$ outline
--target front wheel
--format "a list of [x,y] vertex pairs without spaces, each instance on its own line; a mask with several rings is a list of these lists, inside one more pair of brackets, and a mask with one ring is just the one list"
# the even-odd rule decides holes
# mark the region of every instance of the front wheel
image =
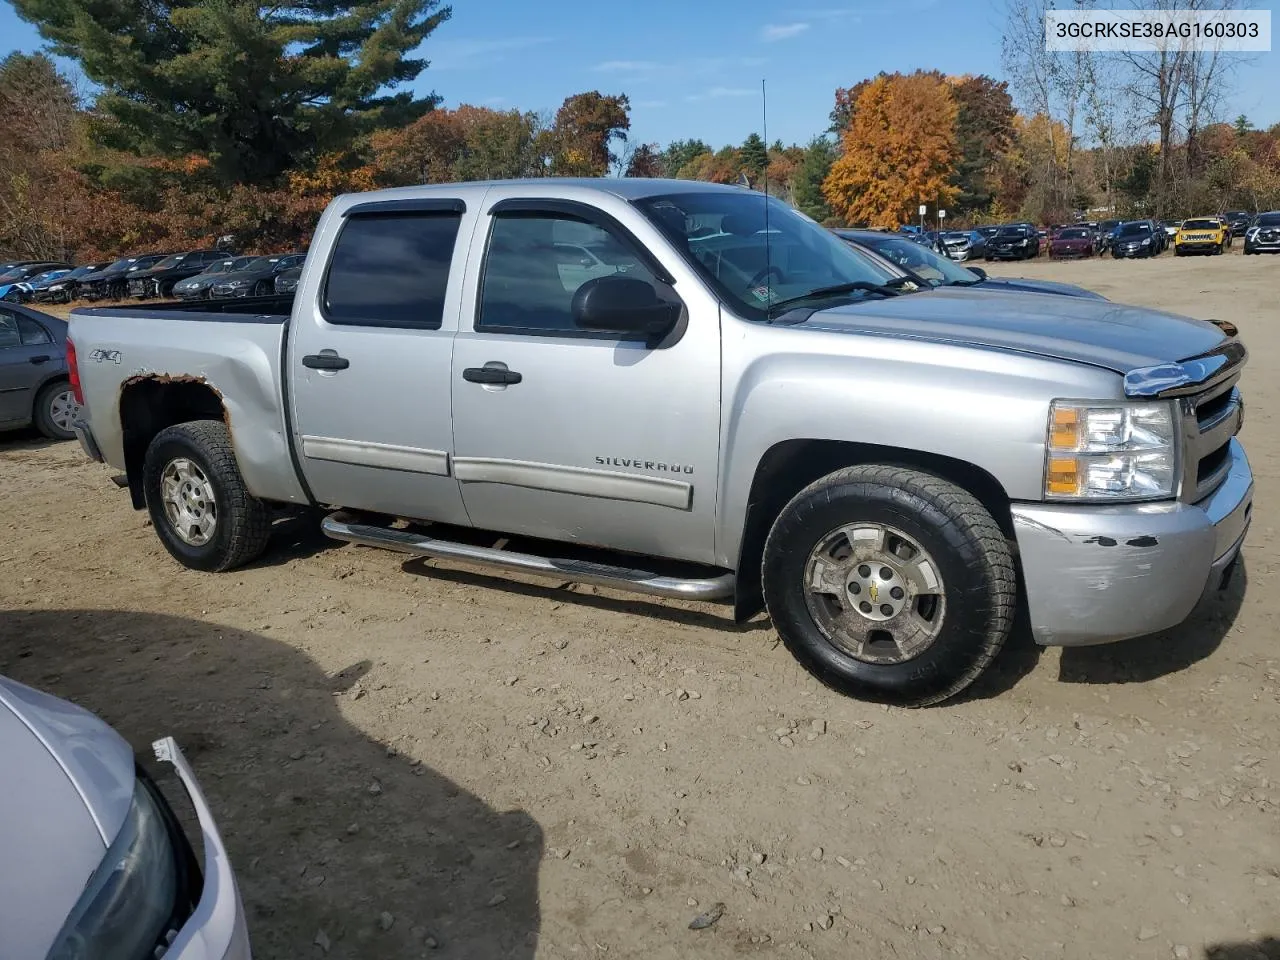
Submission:
[[1016,576],[1008,541],[988,511],[967,491],[944,479],[908,468],[883,465],[861,465],[831,473],[800,492],[780,513],[766,541],[762,571],[765,602],[780,637],[802,665],[826,684],[851,695],[922,707],[946,701],[970,685],[994,659],[1012,627],[1016,601]]
[[157,534],[170,554],[186,567],[206,571],[224,571],[249,562],[261,554],[269,539],[270,513],[266,504],[249,493],[240,474],[226,424],[219,421],[205,420],[179,424],[159,432],[149,445],[144,462],[143,486],[148,509]]

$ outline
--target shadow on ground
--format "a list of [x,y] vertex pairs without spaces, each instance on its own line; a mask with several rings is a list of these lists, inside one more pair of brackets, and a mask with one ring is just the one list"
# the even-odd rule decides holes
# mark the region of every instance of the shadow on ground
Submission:
[[1212,945],[1206,948],[1204,960],[1280,960],[1280,940],[1270,936],[1254,941]]
[[0,451],[7,452],[36,450],[55,446],[60,443],[75,443],[75,440],[65,441],[57,441],[47,438],[37,430],[33,428],[24,428],[14,430],[0,431]]
[[[431,936],[438,944],[431,956],[532,958],[539,931],[538,874],[544,841],[539,825],[522,811],[500,813],[430,768],[431,741],[398,741],[399,753],[370,738],[342,715],[362,712],[349,691],[372,667],[363,661],[328,676],[303,653],[264,636],[181,618],[101,610],[0,612],[0,672],[89,708],[117,729],[146,761],[152,739],[173,734],[197,771],[231,854],[248,912],[254,955],[259,958],[323,956],[316,940],[327,940],[329,958],[426,956]],[[451,722],[445,704],[430,704],[441,727]]]
[[1094,684],[1118,684],[1148,681],[1183,670],[1213,654],[1218,648],[1238,616],[1247,587],[1247,564],[1242,556],[1227,589],[1204,600],[1185,622],[1169,630],[1117,643],[1086,647],[1067,647],[1062,650],[1059,674],[1060,682]]

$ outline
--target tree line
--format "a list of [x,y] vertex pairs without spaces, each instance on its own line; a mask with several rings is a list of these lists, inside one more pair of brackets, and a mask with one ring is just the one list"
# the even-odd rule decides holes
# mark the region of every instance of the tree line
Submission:
[[[74,59],[95,89],[85,96],[43,55],[10,54],[0,67],[0,257],[89,259],[140,250],[191,248],[230,234],[245,252],[305,247],[320,212],[335,193],[409,184],[534,176],[664,176],[768,189],[823,223],[892,227],[915,220],[918,204],[948,211],[948,226],[1017,219],[1059,223],[1090,209],[1120,216],[1171,216],[1280,206],[1280,126],[1256,131],[1244,116],[1225,124],[1218,117],[1234,64],[1226,55],[1183,51],[1159,55],[1052,53],[1043,50],[1043,0],[1010,0],[1004,50],[1009,83],[982,75],[947,76],[937,71],[881,74],[835,90],[829,128],[802,145],[768,144],[754,132],[740,144],[714,147],[700,139],[634,144],[628,96],[589,91],[569,96],[555,112],[441,106],[441,96],[404,90],[428,65],[413,55],[451,15],[437,0],[284,0],[268,9],[241,1],[179,0],[160,6],[135,0],[102,6],[97,0],[14,0],[18,12],[37,26],[53,53]],[[1166,6],[1201,8],[1230,0],[1160,0]]]

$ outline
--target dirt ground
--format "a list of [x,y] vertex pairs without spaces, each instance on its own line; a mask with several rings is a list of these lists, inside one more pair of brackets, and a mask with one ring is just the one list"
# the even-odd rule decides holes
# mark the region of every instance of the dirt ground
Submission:
[[[648,601],[595,589],[498,576],[325,541],[303,522],[282,525],[270,555],[250,568],[217,577],[178,568],[102,467],[86,462],[78,447],[21,434],[0,438],[0,672],[82,703],[116,726],[145,756],[150,739],[173,733],[194,763],[234,858],[257,957],[642,958],[1101,958],[1280,958],[1280,683],[1277,501],[1280,497],[1280,259],[1234,255],[1211,259],[1000,265],[992,271],[1074,281],[1127,301],[1237,322],[1250,349],[1245,439],[1257,478],[1256,517],[1234,587],[1175,631],[1107,647],[1045,652],[1016,636],[986,679],[961,702],[918,712],[843,700],[799,670],[763,619],[735,629],[721,607]],[[710,929],[689,930],[691,919],[721,903],[724,915]]]

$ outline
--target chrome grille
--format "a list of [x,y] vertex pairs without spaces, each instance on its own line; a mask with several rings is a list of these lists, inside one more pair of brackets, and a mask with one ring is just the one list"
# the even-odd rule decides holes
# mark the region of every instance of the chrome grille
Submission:
[[1183,426],[1183,472],[1180,499],[1187,502],[1197,502],[1210,494],[1225,480],[1230,466],[1229,445],[1241,428],[1243,416],[1243,402],[1236,384],[1239,378],[1239,373],[1203,393],[1180,400]]

